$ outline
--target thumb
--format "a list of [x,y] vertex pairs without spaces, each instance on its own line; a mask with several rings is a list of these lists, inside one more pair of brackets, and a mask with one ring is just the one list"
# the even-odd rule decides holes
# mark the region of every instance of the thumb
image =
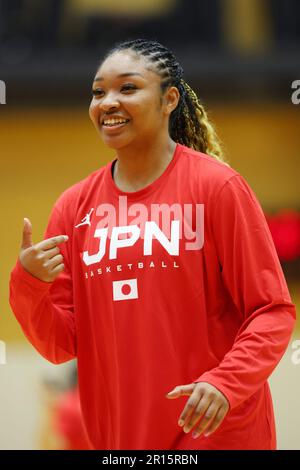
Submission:
[[23,232],[22,243],[21,248],[24,249],[31,247],[33,245],[32,240],[32,226],[30,221],[28,218],[24,218],[23,221],[24,221]]
[[166,393],[166,398],[177,398],[181,396],[190,396],[192,393],[194,389],[195,384],[194,383],[192,384],[177,386],[171,391],[167,394]]

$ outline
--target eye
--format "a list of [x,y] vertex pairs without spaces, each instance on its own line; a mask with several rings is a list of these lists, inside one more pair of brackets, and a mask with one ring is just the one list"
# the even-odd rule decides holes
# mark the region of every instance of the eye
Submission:
[[103,96],[104,92],[102,89],[92,89],[92,95],[95,96]]
[[124,84],[121,88],[121,91],[132,91],[137,89],[136,85],[129,83],[128,84]]
[[[129,92],[133,91],[137,89],[136,85],[132,84],[133,83],[129,83],[121,86],[121,92]],[[96,88],[98,89],[92,89],[92,95],[96,97],[103,97],[104,95],[104,90],[102,89]]]

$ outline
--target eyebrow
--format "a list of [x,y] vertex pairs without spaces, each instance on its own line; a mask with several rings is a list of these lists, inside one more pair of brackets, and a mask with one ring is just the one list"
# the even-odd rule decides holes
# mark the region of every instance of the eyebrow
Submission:
[[[127,72],[129,73],[124,73],[117,75],[117,78],[119,78],[131,76],[139,76],[143,77],[143,75],[139,73],[133,72]],[[97,77],[95,77],[94,82],[97,81],[103,81],[104,79],[103,77],[99,76]]]

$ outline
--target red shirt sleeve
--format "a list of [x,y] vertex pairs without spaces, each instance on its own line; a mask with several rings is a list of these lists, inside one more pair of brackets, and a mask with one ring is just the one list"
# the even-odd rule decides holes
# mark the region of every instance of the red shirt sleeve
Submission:
[[[10,276],[9,291],[9,300],[12,310],[21,326],[24,333],[33,346],[48,360],[57,364],[76,358],[76,342],[72,284],[69,251],[65,245],[70,242],[70,235],[68,241],[59,245],[60,250],[64,258],[65,269],[57,277],[53,282],[45,282],[33,276],[24,269],[18,257]],[[61,234],[67,234],[60,209],[54,206],[50,216],[47,228],[44,235],[44,239]]]
[[221,268],[223,281],[233,300],[243,317],[243,322],[236,336],[233,346],[217,367],[202,374],[195,382],[208,382],[220,390],[227,398],[231,408],[236,407],[262,387],[282,357],[288,345],[295,322],[296,314],[269,229],[261,207],[254,193],[241,175],[235,175],[228,180],[217,195],[212,222],[212,229]]

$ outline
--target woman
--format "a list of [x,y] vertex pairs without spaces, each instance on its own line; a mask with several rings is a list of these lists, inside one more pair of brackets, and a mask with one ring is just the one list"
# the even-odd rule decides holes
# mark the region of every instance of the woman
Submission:
[[77,357],[80,395],[85,424],[93,447],[97,449],[276,449],[276,440],[272,402],[267,380],[287,348],[295,320],[295,312],[263,212],[253,192],[243,178],[223,161],[219,143],[203,108],[195,94],[183,79],[183,72],[172,53],[157,42],[137,40],[121,44],[110,51],[100,65],[93,83],[93,97],[90,107],[90,117],[105,144],[116,150],[116,158],[64,192],[55,203],[43,241],[33,244],[30,220],[24,219],[22,248],[10,279],[10,304],[27,337],[39,352],[52,363],[60,363]]

